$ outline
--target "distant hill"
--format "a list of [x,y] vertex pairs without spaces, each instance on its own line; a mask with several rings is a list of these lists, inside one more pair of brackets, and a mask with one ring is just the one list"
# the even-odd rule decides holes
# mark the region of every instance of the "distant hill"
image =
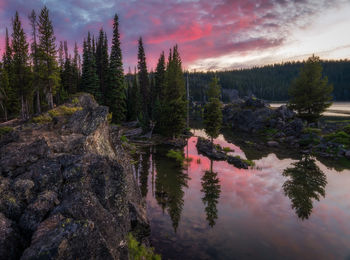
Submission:
[[[288,93],[288,89],[292,81],[298,76],[300,69],[303,65],[303,62],[289,62],[287,63],[277,64],[247,69],[218,72],[217,73],[220,80],[220,84],[223,89],[234,89],[238,91],[240,96],[242,96],[253,93],[259,98],[271,101],[285,101],[289,99]],[[323,61],[323,75],[328,77],[329,82],[334,86],[333,96],[335,101],[350,101],[350,60],[341,60],[337,61]],[[190,94],[194,101],[203,101],[206,99],[206,92],[207,86],[213,76],[214,72],[197,72],[189,74]],[[230,100],[226,90],[222,97],[225,102]]]

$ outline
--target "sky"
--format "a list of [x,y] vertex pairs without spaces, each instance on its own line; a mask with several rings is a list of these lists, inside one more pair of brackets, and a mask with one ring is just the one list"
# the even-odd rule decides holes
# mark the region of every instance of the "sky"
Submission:
[[17,9],[22,20],[29,39],[30,30],[27,18],[32,9],[38,12],[45,5],[49,8],[57,41],[68,40],[68,45],[72,51],[75,42],[82,47],[82,42],[88,31],[96,35],[102,26],[107,33],[110,41],[112,36],[113,17],[116,12],[119,16],[124,69],[133,68],[137,63],[137,39],[142,36],[144,42],[148,66],[150,70],[155,68],[159,56],[162,51],[167,53],[174,44],[178,44],[184,69],[202,71],[236,69],[282,62],[305,59],[313,54],[317,55],[324,59],[350,59],[350,0],[208,0],[0,0],[0,53],[4,48],[5,27],[9,27],[11,32],[11,19]]

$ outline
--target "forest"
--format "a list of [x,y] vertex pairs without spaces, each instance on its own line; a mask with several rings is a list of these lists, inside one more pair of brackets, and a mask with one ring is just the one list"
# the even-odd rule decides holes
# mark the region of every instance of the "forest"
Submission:
[[6,121],[18,117],[24,120],[30,120],[34,117],[53,109],[74,96],[78,92],[86,92],[92,94],[98,103],[109,107],[113,123],[117,124],[127,121],[138,120],[145,130],[154,129],[164,135],[174,137],[182,133],[186,126],[187,103],[184,77],[182,69],[182,63],[177,45],[172,47],[167,58],[161,50],[157,66],[154,72],[148,72],[145,49],[141,36],[138,40],[138,62],[132,74],[131,69],[126,76],[124,72],[120,39],[118,14],[115,15],[113,24],[112,47],[108,47],[108,37],[105,31],[101,28],[96,38],[93,33],[87,32],[87,36],[83,40],[83,51],[81,59],[76,42],[72,58],[68,49],[67,41],[60,41],[57,49],[54,29],[48,9],[44,6],[38,16],[34,9],[28,18],[31,26],[31,34],[28,38],[23,28],[23,23],[17,11],[12,20],[12,34],[6,27],[5,48],[0,69],[0,121]]
[[[238,91],[240,96],[252,94],[259,98],[270,101],[287,101],[289,98],[288,90],[294,80],[298,75],[305,62],[288,62],[284,63],[238,70],[210,72],[192,72],[188,74],[191,98],[195,101],[207,101],[206,93],[208,85],[215,74],[218,76],[220,84],[222,88],[222,98],[224,102],[229,102],[229,98],[228,91],[233,89]],[[323,76],[328,76],[328,82],[333,85],[334,89],[333,94],[334,101],[350,101],[350,60],[346,60],[326,61],[320,61],[323,68]]]

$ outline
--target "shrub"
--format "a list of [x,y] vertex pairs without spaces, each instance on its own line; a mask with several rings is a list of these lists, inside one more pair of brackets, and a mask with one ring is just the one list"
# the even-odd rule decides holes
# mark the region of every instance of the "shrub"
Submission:
[[324,137],[326,141],[330,141],[336,143],[346,145],[350,145],[350,135],[343,131],[337,131],[339,132],[329,134],[324,136]]
[[42,124],[49,123],[52,121],[52,117],[50,117],[50,116],[46,114],[43,114],[36,117],[33,117],[32,120],[35,124],[36,123]]
[[129,233],[128,236],[128,240],[129,258],[132,260],[161,260],[161,256],[157,254],[154,253],[154,248],[149,248],[140,243],[133,237],[131,233]]
[[9,133],[13,131],[13,128],[12,127],[4,126],[5,127],[0,127],[0,136],[4,135],[5,134]]
[[234,150],[229,147],[224,147],[223,150],[225,153],[232,152],[234,152]]
[[306,127],[308,128],[304,128],[302,132],[305,134],[315,134],[319,135],[321,133],[321,129],[317,128],[316,128]]
[[82,110],[82,107],[70,107],[63,105],[48,111],[48,114],[52,117],[57,117],[67,115],[71,115],[75,113],[76,111],[81,110]]
[[77,105],[79,103],[79,99],[76,97],[74,98],[73,98],[71,102],[73,103],[71,104]]
[[120,137],[121,142],[123,142],[127,143],[129,141],[127,137],[123,135]]
[[348,134],[350,135],[350,125],[348,125],[344,127],[343,131]]
[[237,155],[234,157],[241,160],[249,166],[255,166],[255,162],[251,160],[247,159],[244,159],[242,158],[238,155]]
[[113,123],[112,122],[113,115],[111,111],[109,114],[108,112],[107,119],[109,124]]
[[175,150],[171,149],[167,152],[166,156],[169,158],[175,159],[177,162],[182,163],[183,163],[184,159],[185,159],[182,152],[178,150]]

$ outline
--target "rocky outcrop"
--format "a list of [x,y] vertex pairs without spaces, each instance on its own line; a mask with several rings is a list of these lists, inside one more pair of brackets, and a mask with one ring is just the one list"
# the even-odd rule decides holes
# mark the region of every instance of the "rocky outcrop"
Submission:
[[241,131],[252,133],[260,133],[273,128],[279,136],[278,137],[292,136],[299,137],[304,127],[303,121],[296,117],[295,113],[284,105],[275,110],[270,108],[268,104],[252,96],[246,98],[244,102],[242,99],[239,103],[236,101],[225,106],[223,110],[223,120],[224,124]]
[[128,253],[126,236],[128,232],[133,232],[140,239],[144,238],[150,233],[144,203],[133,177],[132,168],[129,163],[130,159],[121,144],[117,131],[111,131],[107,120],[108,108],[98,105],[90,95],[84,94],[78,97],[79,102],[74,105],[84,108],[71,115],[62,115],[47,124],[32,124],[18,125],[13,132],[2,137],[0,141],[0,259],[128,259]]
[[211,159],[216,160],[226,160],[227,158],[226,153],[221,150],[219,146],[214,145],[211,141],[201,137],[198,137],[198,140],[196,146],[199,153],[204,155]]

